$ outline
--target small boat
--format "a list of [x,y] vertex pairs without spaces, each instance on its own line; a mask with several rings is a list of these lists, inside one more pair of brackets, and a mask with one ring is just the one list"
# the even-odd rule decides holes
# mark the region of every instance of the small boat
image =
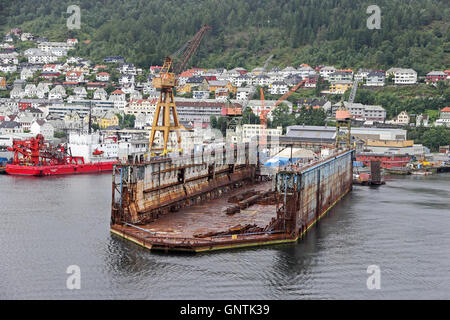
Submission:
[[432,172],[426,171],[411,171],[411,174],[414,175],[420,175],[425,176],[432,175]]
[[97,149],[95,149],[93,153],[93,155],[100,155],[104,153],[105,152]]

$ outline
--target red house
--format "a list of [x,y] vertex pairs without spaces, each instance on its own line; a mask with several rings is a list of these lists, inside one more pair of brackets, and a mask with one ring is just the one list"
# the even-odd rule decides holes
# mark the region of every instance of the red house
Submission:
[[444,81],[446,80],[448,75],[444,72],[440,71],[431,71],[433,72],[429,72],[426,76],[426,82],[429,83],[435,83],[439,81]]

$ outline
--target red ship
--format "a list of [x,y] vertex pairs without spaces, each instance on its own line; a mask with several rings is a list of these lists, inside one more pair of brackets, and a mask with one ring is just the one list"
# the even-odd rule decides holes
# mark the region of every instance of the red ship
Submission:
[[8,150],[14,152],[13,163],[7,164],[5,169],[7,174],[34,176],[45,176],[67,174],[94,173],[108,171],[112,171],[114,164],[119,163],[115,161],[99,162],[85,163],[84,157],[72,156],[70,149],[63,145],[53,146],[47,143],[42,135],[38,134],[36,137],[28,140],[13,140],[13,147],[8,148]]

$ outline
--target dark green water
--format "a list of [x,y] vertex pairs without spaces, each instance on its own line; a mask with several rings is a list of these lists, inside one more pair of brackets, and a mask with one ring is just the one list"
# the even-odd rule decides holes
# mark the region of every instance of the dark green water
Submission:
[[[450,298],[450,174],[444,174],[422,177],[395,177],[387,181],[387,185],[377,188],[356,186],[299,244],[191,255],[154,253],[111,235],[109,229],[111,178],[109,174],[40,178],[0,176],[0,299],[113,299],[117,298],[160,299],[407,299]],[[77,264],[81,269],[81,290],[66,289],[66,267]],[[378,265],[381,271],[381,290],[368,290],[366,285],[368,265]]]

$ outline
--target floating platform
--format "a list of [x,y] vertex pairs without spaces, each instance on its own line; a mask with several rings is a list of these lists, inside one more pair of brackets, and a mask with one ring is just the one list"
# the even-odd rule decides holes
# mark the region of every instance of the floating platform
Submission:
[[110,232],[151,250],[182,251],[198,252],[245,247],[295,242],[352,188],[352,163],[354,151],[350,150],[339,152],[328,158],[313,162],[298,168],[285,168],[279,171],[272,180],[267,181],[256,175],[256,165],[250,163],[251,156],[247,147],[243,152],[233,151],[235,164],[230,164],[229,158],[225,161],[226,148],[207,155],[201,153],[180,160],[167,159],[132,165],[119,165],[114,168],[113,183],[111,221]]
[[115,164],[117,164],[117,161],[107,161],[109,162],[85,163],[76,164],[54,165],[44,165],[40,166],[7,164],[5,168],[5,173],[12,175],[37,176],[43,176],[62,175],[71,174],[94,173],[112,171]]

